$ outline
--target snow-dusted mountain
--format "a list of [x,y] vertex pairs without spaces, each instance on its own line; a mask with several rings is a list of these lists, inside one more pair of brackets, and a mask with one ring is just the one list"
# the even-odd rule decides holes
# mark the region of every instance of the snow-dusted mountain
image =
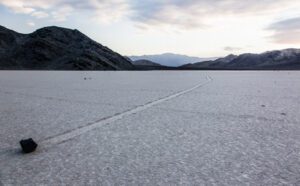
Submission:
[[200,69],[198,68],[207,69],[263,69],[300,69],[300,49],[286,49],[284,50],[280,50],[270,51],[259,54],[250,54],[250,53],[238,55],[238,56],[234,55],[230,55],[226,57],[211,61],[201,62],[185,65],[181,68],[187,68]]
[[153,55],[134,56],[129,56],[129,57],[132,61],[141,60],[148,60],[159,64],[164,66],[177,67],[185,64],[198,62],[216,59],[217,58],[205,58],[193,57],[185,55],[182,55],[170,53],[163,53],[165,54]]

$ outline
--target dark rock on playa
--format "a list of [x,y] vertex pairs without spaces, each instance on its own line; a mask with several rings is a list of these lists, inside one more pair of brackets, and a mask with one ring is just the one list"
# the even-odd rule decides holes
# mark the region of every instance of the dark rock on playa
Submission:
[[37,144],[32,138],[28,138],[30,139],[21,140],[20,143],[22,150],[24,153],[30,153],[35,151],[38,145]]

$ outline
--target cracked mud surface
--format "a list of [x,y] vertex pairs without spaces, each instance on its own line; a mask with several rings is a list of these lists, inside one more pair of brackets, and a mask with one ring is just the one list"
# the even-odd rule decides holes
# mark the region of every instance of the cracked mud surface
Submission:
[[[141,185],[294,185],[300,185],[300,93],[300,72],[209,72],[102,72],[8,72],[2,71],[0,75],[0,119],[1,123],[0,138],[0,184],[9,185]],[[18,140],[32,136],[40,145],[37,151],[31,154],[24,155],[19,152]],[[88,81],[83,77],[93,77]]]

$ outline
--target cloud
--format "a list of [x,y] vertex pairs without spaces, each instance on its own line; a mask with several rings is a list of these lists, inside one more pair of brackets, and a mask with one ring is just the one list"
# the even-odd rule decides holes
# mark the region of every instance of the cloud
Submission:
[[29,7],[25,6],[25,5],[22,1],[16,0],[0,0],[0,4],[1,4],[7,7],[16,13],[21,13],[28,14],[33,12],[36,10],[32,7]]
[[225,49],[223,50],[230,52],[239,51],[243,49],[239,47],[232,47],[228,46],[223,48]]
[[131,20],[140,28],[146,28],[159,26],[172,27],[183,29],[191,29],[206,28],[209,26],[215,24],[210,20],[215,17],[253,15],[253,16],[261,14],[276,14],[277,12],[289,7],[295,7],[300,6],[300,2],[297,0],[254,0],[246,2],[239,0],[153,0],[70,0],[0,0],[0,4],[17,13],[27,14],[35,18],[43,19],[44,18],[52,19],[56,21],[66,21],[71,16],[76,14],[81,17],[85,17],[88,16],[97,21],[102,22],[109,22],[122,19],[123,18]]
[[157,26],[155,25],[164,26],[174,26],[184,28],[206,27],[206,24],[202,22],[197,20],[193,15],[195,15],[195,7],[188,7],[190,6],[182,7],[178,7],[179,4],[169,3],[169,4],[162,2],[150,1],[152,2],[145,2],[132,7],[132,12],[131,19],[136,22],[145,27],[150,26]]
[[33,17],[40,19],[49,17],[49,13],[46,11],[50,11],[52,9],[56,9],[60,0],[14,0],[0,0],[0,4],[8,8],[15,13],[22,14],[27,14]]
[[45,12],[41,11],[35,11],[30,15],[39,19],[50,17],[49,16],[49,14]]
[[167,0],[163,1],[159,0],[146,0],[142,1],[138,0],[133,0],[130,5],[133,13],[131,16],[132,20],[140,24],[151,26],[156,25],[161,25],[179,27],[187,29],[200,28],[205,28],[209,24],[214,24],[207,21],[214,17],[220,17],[233,15],[235,16],[252,15],[263,14],[267,14],[281,10],[286,7],[295,6],[297,1],[293,0],[288,2],[285,0],[264,0],[248,1],[246,4],[245,1],[237,0]]
[[87,9],[89,5],[89,10],[93,9],[92,14],[93,19],[102,23],[107,23],[118,20],[124,17],[128,14],[129,9],[128,2],[127,0],[89,0],[89,4],[84,4],[84,5]]
[[274,33],[271,37],[274,42],[282,44],[300,44],[300,17],[296,17],[296,18],[287,19],[282,21],[276,22],[270,25],[267,29],[273,31]]
[[49,18],[55,21],[66,21],[68,17],[73,15],[75,13],[81,13],[84,15],[90,15],[94,18],[101,21],[110,21],[121,18],[127,10],[127,0],[47,0],[0,0],[0,4],[6,7],[15,13],[23,14],[27,14],[33,17],[41,19],[44,18]]
[[27,24],[28,26],[33,27],[35,26],[35,23],[31,21],[28,21]]
[[61,7],[56,10],[51,12],[51,14],[54,20],[59,22],[66,21],[67,17],[71,15],[73,11],[73,8],[71,6],[65,5]]
[[276,22],[269,26],[269,29],[280,31],[285,30],[296,30],[300,29],[300,17],[295,17],[297,18],[293,18],[277,22]]

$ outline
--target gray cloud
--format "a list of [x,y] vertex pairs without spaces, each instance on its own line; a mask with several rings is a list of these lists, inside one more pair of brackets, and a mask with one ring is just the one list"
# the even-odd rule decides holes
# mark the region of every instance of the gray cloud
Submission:
[[75,13],[80,13],[92,15],[96,19],[109,22],[110,21],[125,17],[135,22],[138,27],[143,28],[151,27],[155,25],[177,27],[183,29],[204,28],[213,23],[208,22],[209,18],[216,16],[224,16],[229,15],[240,16],[249,14],[253,15],[269,13],[279,9],[281,10],[288,5],[299,5],[298,0],[252,0],[247,2],[239,0],[155,0],[47,0],[0,0],[0,4],[8,8],[17,13],[29,14],[30,15],[37,18],[51,18],[57,21],[64,21]]
[[239,16],[248,14],[252,14],[254,15],[271,12],[277,9],[281,9],[287,5],[293,3],[293,1],[286,2],[286,0],[270,0],[248,1],[246,4],[245,1],[237,0],[213,0],[215,1],[207,0],[167,0],[163,1],[159,0],[146,0],[142,1],[138,0],[133,0],[130,5],[131,9],[133,13],[131,16],[132,20],[145,25],[160,25],[175,26],[187,28],[195,28],[204,27],[208,24],[204,21],[212,16],[219,16],[234,15]]
[[288,30],[296,30],[300,29],[300,17],[295,17],[297,18],[293,18],[277,22],[276,22],[271,25],[270,25],[268,29],[279,31]]
[[6,7],[15,13],[32,15],[32,17],[39,18],[49,18],[55,21],[63,21],[67,20],[67,18],[75,13],[82,13],[86,15],[91,15],[100,19],[98,20],[110,20],[119,17],[123,16],[124,13],[128,4],[127,0],[47,0],[49,1],[43,0],[0,0],[0,4]]
[[300,44],[300,17],[295,17],[297,18],[293,18],[277,22],[274,23],[267,28],[269,30],[275,31],[274,32],[274,34],[270,37],[274,40],[272,41],[283,44]]

